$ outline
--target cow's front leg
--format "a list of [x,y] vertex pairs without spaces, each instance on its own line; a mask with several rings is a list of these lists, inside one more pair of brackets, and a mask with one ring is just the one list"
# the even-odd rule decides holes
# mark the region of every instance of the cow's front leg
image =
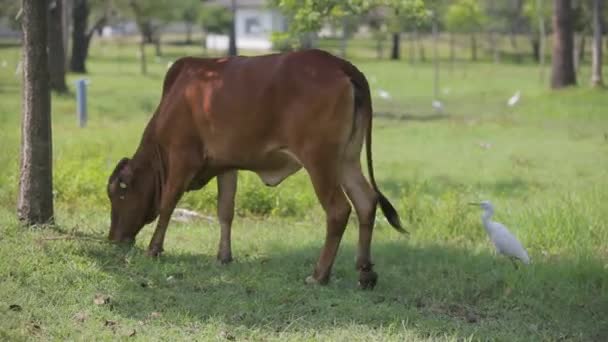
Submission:
[[166,231],[171,218],[171,216],[179,200],[184,193],[185,185],[188,181],[192,179],[192,175],[187,172],[188,168],[184,165],[174,163],[175,167],[170,168],[167,179],[164,184],[161,197],[158,222],[148,248],[148,256],[159,256],[163,251],[163,247]]
[[231,244],[231,227],[234,215],[235,199],[237,184],[237,171],[233,170],[224,173],[217,176],[218,192],[218,210],[217,208],[218,217],[221,228],[221,234],[217,256],[217,260],[223,264],[231,263],[232,259]]

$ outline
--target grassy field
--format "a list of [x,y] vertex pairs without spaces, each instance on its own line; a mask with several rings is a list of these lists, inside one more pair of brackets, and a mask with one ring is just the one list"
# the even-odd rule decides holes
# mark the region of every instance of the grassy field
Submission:
[[[354,266],[357,220],[352,216],[335,265],[332,280],[327,287],[307,287],[303,280],[312,270],[324,237],[324,218],[303,171],[275,189],[266,188],[253,175],[241,172],[233,240],[234,264],[219,266],[215,260],[219,225],[204,221],[185,224],[173,222],[169,230],[164,254],[158,261],[144,256],[153,227],[145,227],[132,250],[124,250],[104,242],[109,227],[109,203],[105,196],[105,183],[117,160],[134,152],[144,127],[156,105],[167,63],[182,55],[200,53],[197,47],[165,47],[165,57],[151,60],[149,76],[140,76],[134,45],[95,44],[89,63],[89,126],[81,130],[76,125],[74,95],[53,96],[54,173],[57,226],[45,229],[22,229],[15,217],[19,152],[20,84],[14,73],[19,51],[11,48],[0,49],[0,61],[8,62],[0,70],[0,253],[0,340],[300,340],[393,340],[608,341],[608,92],[587,88],[588,68],[583,66],[580,87],[552,93],[539,83],[537,67],[529,65],[458,64],[453,71],[441,70],[441,98],[446,108],[443,116],[432,111],[432,65],[354,59],[371,81],[375,95],[381,88],[391,94],[391,100],[375,98],[376,111],[381,115],[374,123],[374,153],[376,177],[401,214],[411,236],[397,235],[379,214],[372,252],[380,281],[373,293],[357,290]],[[465,204],[482,198],[494,201],[498,220],[509,226],[529,250],[534,264],[515,271],[506,259],[495,257],[480,221],[480,211]],[[215,183],[185,197],[179,206],[215,215]],[[506,107],[506,100],[518,89],[523,98],[515,108]],[[69,75],[70,86],[80,76]]]

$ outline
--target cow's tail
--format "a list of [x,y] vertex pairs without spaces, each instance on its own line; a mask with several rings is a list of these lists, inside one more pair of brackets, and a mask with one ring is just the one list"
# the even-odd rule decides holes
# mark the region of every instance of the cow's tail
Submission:
[[372,118],[373,114],[371,94],[369,85],[365,76],[352,64],[347,62],[346,72],[350,77],[355,90],[355,113],[359,112],[363,114],[367,120],[365,142],[366,140],[366,154],[368,171],[371,184],[378,197],[378,202],[384,215],[392,226],[398,231],[402,233],[408,233],[402,226],[400,218],[396,210],[390,202],[379,189],[374,176],[372,156]]

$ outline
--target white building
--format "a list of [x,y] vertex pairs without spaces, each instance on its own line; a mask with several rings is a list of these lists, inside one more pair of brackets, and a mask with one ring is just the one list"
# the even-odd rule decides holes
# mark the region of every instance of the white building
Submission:
[[[269,8],[265,0],[236,0],[235,21],[235,31],[237,48],[248,50],[270,50],[272,46],[271,38],[272,32],[284,32],[287,28],[287,24],[285,18],[277,9]],[[206,38],[207,49],[224,50],[228,50],[229,35],[208,34]],[[231,9],[231,0],[214,0],[206,3],[223,6]]]

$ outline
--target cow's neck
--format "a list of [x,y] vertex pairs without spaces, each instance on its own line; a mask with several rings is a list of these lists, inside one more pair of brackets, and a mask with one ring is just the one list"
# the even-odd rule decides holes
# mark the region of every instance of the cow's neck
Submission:
[[153,173],[154,189],[153,199],[156,213],[155,216],[159,213],[162,193],[166,179],[166,166],[162,151],[159,144],[153,139],[145,134],[144,135],[141,144],[132,158],[135,170],[137,170],[135,175],[152,172]]

